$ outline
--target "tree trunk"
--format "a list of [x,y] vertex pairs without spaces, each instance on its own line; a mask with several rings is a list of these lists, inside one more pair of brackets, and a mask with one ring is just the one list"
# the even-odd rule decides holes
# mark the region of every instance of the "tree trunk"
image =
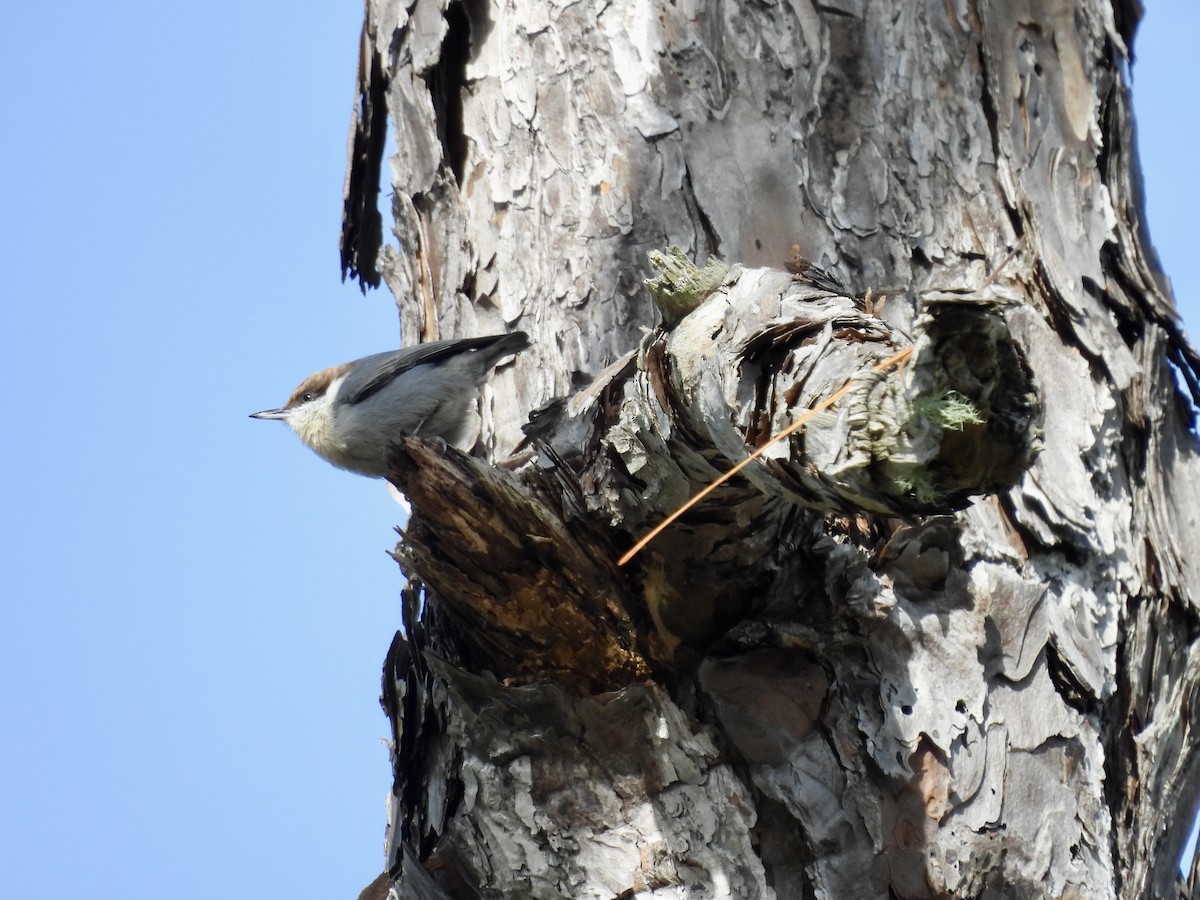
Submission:
[[[1129,46],[1141,6],[1130,0],[906,2],[488,4],[485,0],[415,0],[410,7],[367,0],[342,246],[346,271],[394,292],[408,340],[527,330],[535,344],[493,378],[476,459],[410,438],[398,446],[391,478],[413,501],[414,514],[396,554],[406,574],[405,625],[386,658],[383,703],[395,731],[386,884],[398,897],[1123,897],[1176,897],[1178,859],[1200,783],[1193,728],[1200,722],[1200,459],[1191,418],[1200,361],[1183,339],[1142,220],[1128,88]],[[738,462],[747,464],[622,568],[614,561],[653,524]],[[396,247],[380,245],[375,193],[389,119],[397,139],[390,170]],[[665,256],[652,292],[646,253],[674,245],[702,264],[710,254],[735,265],[699,269]],[[806,424],[781,442],[766,441],[802,416]]]

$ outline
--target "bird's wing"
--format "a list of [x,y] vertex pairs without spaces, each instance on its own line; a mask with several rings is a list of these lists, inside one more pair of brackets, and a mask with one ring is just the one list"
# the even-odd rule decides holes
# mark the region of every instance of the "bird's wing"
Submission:
[[419,365],[435,362],[463,352],[482,349],[508,337],[508,335],[494,335],[482,337],[463,339],[451,339],[424,343],[413,347],[376,354],[362,359],[345,381],[341,390],[342,398],[347,404],[356,404],[381,390],[403,373]]

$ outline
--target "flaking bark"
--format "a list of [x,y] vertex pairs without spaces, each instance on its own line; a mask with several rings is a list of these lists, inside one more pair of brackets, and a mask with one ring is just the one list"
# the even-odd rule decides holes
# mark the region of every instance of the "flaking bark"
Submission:
[[[734,268],[722,287],[660,339],[650,341],[642,365],[644,381],[607,438],[626,469],[643,488],[639,514],[665,515],[697,487],[683,472],[673,479],[657,472],[651,485],[639,474],[678,431],[687,450],[708,454],[720,450],[726,468],[771,436],[783,432],[797,417],[846,385],[849,391],[756,465],[742,471],[764,493],[825,512],[866,513],[903,518],[948,512],[966,505],[969,497],[1004,490],[1021,479],[1038,447],[1040,409],[1030,372],[1001,314],[1004,300],[931,294],[917,299],[917,316],[893,310],[910,323],[911,337],[865,310],[863,300],[830,295],[783,271]],[[879,367],[906,346],[915,353],[894,367]],[[882,295],[873,301],[884,313],[887,301]],[[911,302],[903,297],[890,300],[893,307]]]

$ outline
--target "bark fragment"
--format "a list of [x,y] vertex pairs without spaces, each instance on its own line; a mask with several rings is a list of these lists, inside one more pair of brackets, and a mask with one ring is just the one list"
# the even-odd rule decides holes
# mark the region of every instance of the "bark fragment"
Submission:
[[439,615],[456,623],[451,636],[454,658],[483,661],[498,678],[525,682],[542,677],[592,692],[610,690],[649,674],[648,650],[636,626],[626,581],[612,561],[616,553],[605,534],[581,520],[582,505],[575,486],[556,472],[534,469],[520,478],[433,443],[409,437],[394,455],[391,479],[408,497],[416,510],[395,555],[409,575],[419,578],[435,595]]

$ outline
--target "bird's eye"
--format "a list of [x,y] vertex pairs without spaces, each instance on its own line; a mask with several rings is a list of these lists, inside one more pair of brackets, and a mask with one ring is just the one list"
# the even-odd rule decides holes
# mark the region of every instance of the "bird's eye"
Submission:
[[302,402],[307,403],[313,401],[316,397],[315,393],[311,392],[305,392],[301,398]]

